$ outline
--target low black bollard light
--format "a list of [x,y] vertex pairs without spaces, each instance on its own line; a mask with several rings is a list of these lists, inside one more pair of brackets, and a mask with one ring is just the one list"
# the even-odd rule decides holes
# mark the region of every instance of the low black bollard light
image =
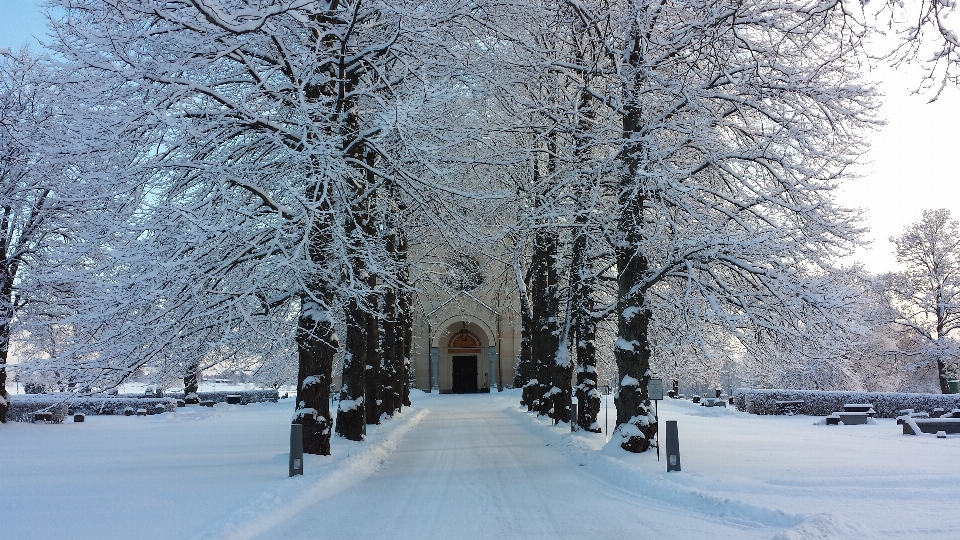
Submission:
[[291,424],[290,450],[289,473],[290,477],[303,474],[303,433],[301,424]]
[[681,471],[677,421],[668,420],[666,423],[666,443],[667,465],[667,472],[674,471]]

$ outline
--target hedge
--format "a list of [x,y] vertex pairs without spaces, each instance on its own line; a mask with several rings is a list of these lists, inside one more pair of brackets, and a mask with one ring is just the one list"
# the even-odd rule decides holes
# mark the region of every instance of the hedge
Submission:
[[73,398],[68,401],[69,415],[80,413],[87,415],[123,415],[125,409],[129,407],[136,411],[142,408],[147,410],[149,415],[155,414],[158,405],[163,407],[165,412],[175,412],[177,408],[176,398],[136,397],[118,396],[120,397],[93,397]]
[[68,407],[63,398],[37,397],[26,397],[19,395],[11,395],[9,407],[7,414],[7,421],[18,422],[34,422],[34,413],[41,412],[48,412],[52,413],[52,422],[57,424],[62,423],[68,413]]
[[[146,409],[150,415],[155,414],[158,405],[163,407],[165,412],[175,412],[177,408],[177,399],[183,399],[183,392],[178,393],[167,393],[162,398],[131,395],[113,396],[77,396],[70,394],[34,394],[10,396],[11,402],[7,415],[8,421],[23,422],[33,422],[34,412],[53,412],[53,423],[62,423],[66,416],[81,413],[89,416],[100,415],[122,415],[127,407],[134,409]],[[240,395],[240,404],[247,404],[268,401],[275,402],[279,400],[279,392],[273,388],[263,390],[247,390],[228,392],[199,392],[198,396],[201,401],[226,402],[228,395]]]
[[165,412],[175,412],[177,408],[176,400],[172,398],[120,397],[113,396],[92,397],[57,394],[41,394],[37,395],[19,395],[11,396],[12,400],[8,414],[8,420],[22,422],[32,422],[34,412],[50,411],[54,414],[53,423],[61,423],[67,415],[72,415],[80,413],[90,416],[99,415],[122,415],[127,406],[135,410],[143,408],[147,410],[151,415],[157,413],[157,406],[162,406]]
[[908,409],[931,412],[936,408],[942,408],[947,411],[960,407],[960,394],[932,394],[885,392],[861,392],[739,388],[734,391],[734,404],[738,410],[760,415],[777,415],[776,402],[801,400],[805,402],[802,408],[803,414],[815,416],[825,416],[834,412],[843,411],[843,405],[850,403],[868,403],[872,404],[878,418],[896,418],[899,410]]
[[[268,401],[275,402],[279,401],[279,392],[275,389],[261,389],[259,390],[244,390],[220,392],[196,392],[200,401],[212,401],[215,403],[227,402],[227,395],[236,395],[240,396],[240,404],[245,404],[264,402]],[[169,398],[184,399],[184,392],[166,392],[164,395]]]

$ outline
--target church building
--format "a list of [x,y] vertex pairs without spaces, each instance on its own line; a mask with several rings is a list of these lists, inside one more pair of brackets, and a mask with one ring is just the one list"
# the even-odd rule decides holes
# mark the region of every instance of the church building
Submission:
[[416,387],[426,392],[455,393],[471,393],[497,391],[513,384],[521,339],[518,291],[512,268],[504,268],[502,264],[482,255],[465,255],[451,261],[448,278],[425,284],[421,282],[415,302],[411,361]]

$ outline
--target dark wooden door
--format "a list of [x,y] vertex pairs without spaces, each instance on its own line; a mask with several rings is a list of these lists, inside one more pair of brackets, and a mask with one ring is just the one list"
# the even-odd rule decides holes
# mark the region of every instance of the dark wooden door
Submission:
[[478,363],[477,356],[452,356],[453,371],[453,384],[452,393],[478,393],[477,383],[478,371]]

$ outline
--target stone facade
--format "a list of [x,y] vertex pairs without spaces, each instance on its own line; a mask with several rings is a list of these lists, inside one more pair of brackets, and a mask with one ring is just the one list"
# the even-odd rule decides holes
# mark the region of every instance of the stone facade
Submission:
[[462,393],[496,391],[513,384],[516,361],[520,346],[519,296],[511,268],[505,271],[487,259],[482,267],[483,281],[472,290],[459,290],[439,285],[420,286],[415,303],[413,333],[412,362],[417,388],[426,391],[445,393]]

